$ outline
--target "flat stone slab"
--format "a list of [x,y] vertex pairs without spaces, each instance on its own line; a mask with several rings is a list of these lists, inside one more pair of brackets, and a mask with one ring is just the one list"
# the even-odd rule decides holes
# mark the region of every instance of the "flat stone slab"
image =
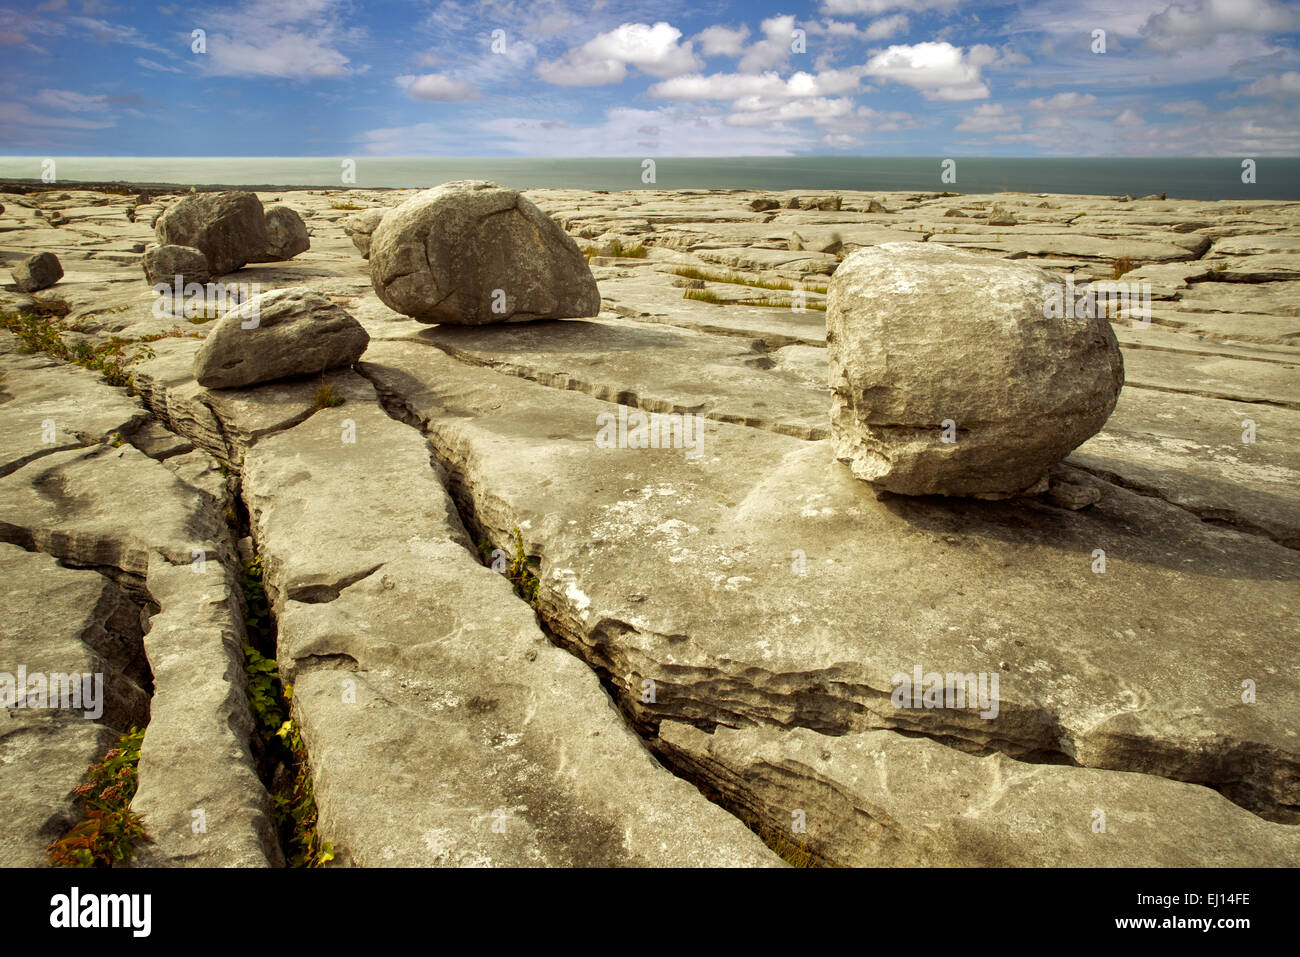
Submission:
[[1202,282],[1192,285],[1180,298],[1179,307],[1186,311],[1243,313],[1258,313],[1276,316],[1300,317],[1300,280],[1255,283],[1227,282]]
[[[110,686],[115,676],[105,674],[104,660],[95,650],[108,638],[105,628],[115,610],[115,586],[96,572],[63,568],[50,556],[28,552],[8,544],[0,547],[0,670],[12,680],[22,667],[28,675],[75,674],[80,687],[82,675],[100,673],[105,707],[110,717],[148,719],[148,695],[137,687]],[[0,714],[0,867],[38,867],[47,865],[46,846],[64,836],[81,817],[74,789],[83,784],[86,767],[98,761],[126,727],[110,725],[102,714],[60,707],[5,707]],[[107,708],[110,694],[117,708]]]
[[[616,711],[589,668],[545,639],[529,606],[513,597],[507,580],[480,564],[430,462],[429,446],[418,431],[390,419],[374,401],[329,409],[249,450],[243,484],[277,611],[281,673],[295,685],[294,706],[311,758],[321,833],[345,862],[366,866],[761,866],[781,863],[742,823],[660,767]],[[345,510],[321,510],[319,502],[344,500]],[[374,482],[375,460],[384,461],[386,480]],[[411,346],[422,353],[442,355],[428,346]]]
[[[140,765],[140,783],[133,807],[144,815],[155,844],[141,850],[139,862],[148,865],[264,866],[281,862],[270,818],[270,800],[254,769],[249,744],[251,721],[243,671],[241,607],[233,574],[234,551],[220,503],[133,447],[126,445],[54,452],[0,479],[0,539],[73,564],[105,568],[119,574],[152,612],[143,644],[154,680]],[[196,832],[194,811],[201,811],[206,830]]]
[[1209,397],[1267,404],[1300,410],[1300,367],[1290,364],[1254,361],[1229,357],[1149,349],[1126,348],[1123,352],[1126,386],[1150,388]]
[[826,438],[829,434],[824,362],[820,390],[811,386],[804,377],[789,375],[768,356],[760,343],[643,323],[612,319],[537,322],[511,327],[431,327],[396,341],[425,343],[465,362],[562,389],[569,389],[612,401],[622,401],[652,412],[696,413],[718,421],[747,425],[803,438]]
[[0,476],[52,452],[82,447],[100,442],[113,435],[129,433],[149,417],[147,411],[123,390],[106,386],[97,373],[40,356],[0,353]]
[[[1125,388],[1104,429],[1073,452],[1067,461],[1134,490],[1156,495],[1205,519],[1265,535],[1291,548],[1300,548],[1300,472],[1294,451],[1300,440],[1300,411],[1140,388]],[[1243,441],[1251,426],[1253,422],[1255,442]]]
[[[786,819],[785,839],[846,867],[1293,867],[1300,850],[1300,833],[1292,826],[1262,821],[1208,789],[1141,774],[1023,763],[997,753],[977,758],[932,741],[877,730],[830,737],[804,729],[720,728],[712,735],[674,721],[660,725],[661,739],[715,789],[727,791],[745,812],[769,820]],[[802,831],[791,831],[797,812]]]
[[[1300,698],[1289,672],[1289,596],[1300,568],[1295,552],[1259,537],[1217,528],[1174,506],[1103,482],[1100,502],[1081,513],[1027,501],[1004,503],[877,497],[831,461],[829,446],[723,424],[709,424],[700,461],[691,464],[680,449],[601,449],[594,442],[593,420],[610,404],[463,365],[403,343],[376,343],[360,370],[425,426],[459,498],[499,544],[518,526],[539,566],[539,606],[547,623],[613,680],[625,711],[650,727],[665,716],[698,724],[802,726],[833,734],[884,727],[919,732],[975,752],[996,750],[1017,758],[1054,756],[1090,767],[1140,771],[1210,785],[1265,815],[1286,818],[1299,788],[1297,750],[1288,717]],[[890,704],[891,676],[916,666],[1002,675],[1001,714],[989,721],[958,710],[898,710]],[[1240,682],[1267,674],[1270,700],[1244,706]],[[658,682],[657,704],[640,703],[641,681]],[[1107,555],[1104,574],[1091,571],[1099,548]],[[1225,581],[1239,601],[1222,602]],[[762,471],[735,467],[747,462],[765,462]]]

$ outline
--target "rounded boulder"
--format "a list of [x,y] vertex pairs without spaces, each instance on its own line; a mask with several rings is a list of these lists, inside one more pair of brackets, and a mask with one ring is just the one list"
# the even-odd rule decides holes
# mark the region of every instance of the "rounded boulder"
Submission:
[[935,243],[898,242],[861,249],[848,256],[835,272],[828,291],[827,340],[834,452],[858,477],[894,493],[1002,498],[1042,490],[1049,468],[1101,429],[1114,407],[1123,383],[1123,364],[1116,336],[1105,318],[1080,314],[1065,304],[1060,280],[1032,265],[971,254]]
[[386,213],[375,229],[369,246],[371,282],[379,298],[393,310],[423,322],[471,325],[597,315],[601,298],[585,258],[572,238],[534,204],[514,190],[483,181],[456,181],[422,192]]

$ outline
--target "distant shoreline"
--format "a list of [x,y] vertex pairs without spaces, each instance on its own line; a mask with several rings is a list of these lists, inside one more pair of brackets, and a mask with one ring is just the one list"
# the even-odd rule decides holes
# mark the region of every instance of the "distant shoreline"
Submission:
[[[259,193],[315,192],[319,193],[364,191],[379,193],[429,187],[287,185],[265,184],[200,184],[178,183],[63,180],[49,184],[35,179],[0,179],[0,193],[26,195],[64,190],[95,192],[107,195],[140,195],[149,198],[191,191],[214,192],[235,190]],[[793,193],[801,195],[871,193],[882,195],[896,193],[941,196],[945,191],[922,189],[783,188],[743,187],[665,187],[651,185],[638,189],[672,193]],[[1008,189],[995,191],[946,191],[951,196],[1072,196],[1113,199],[1118,197],[1102,193],[1070,193]],[[1293,203],[1297,201],[1274,198],[1209,200],[1192,197],[1168,196],[1161,198],[1173,202]],[[521,187],[519,191],[577,189],[573,187]],[[601,193],[638,191],[635,187],[627,190],[594,189],[587,191]],[[1132,200],[1144,199],[1133,195]]]
[[389,191],[405,187],[371,186],[364,187],[350,186],[288,185],[264,184],[249,185],[241,184],[201,184],[158,182],[61,180],[54,183],[45,183],[38,179],[16,179],[0,178],[0,192],[23,194],[54,191],[60,189],[72,189],[110,194],[141,193],[162,194],[193,190],[201,192],[235,190],[256,192],[335,191],[346,191],[360,189],[371,191]]
[[483,179],[516,189],[628,192],[648,189],[670,194],[686,190],[813,193],[854,192],[862,193],[955,192],[963,195],[1032,194],[1131,197],[1163,194],[1185,200],[1300,201],[1300,156],[1232,159],[1098,159],[773,157],[621,159],[531,159],[359,158],[355,161],[317,158],[0,157],[0,188],[40,190],[48,178],[67,187],[149,191],[248,189],[266,192],[421,189],[455,180]]

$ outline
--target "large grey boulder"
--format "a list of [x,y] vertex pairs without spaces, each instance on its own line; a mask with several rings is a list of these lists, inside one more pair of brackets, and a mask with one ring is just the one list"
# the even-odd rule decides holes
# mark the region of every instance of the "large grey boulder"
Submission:
[[245,302],[219,320],[194,356],[194,378],[205,388],[235,388],[301,374],[313,374],[353,363],[365,350],[370,338],[360,323],[334,302],[310,288],[301,286],[274,290]]
[[1042,488],[1049,468],[1101,429],[1113,408],[1123,383],[1123,365],[1116,336],[1105,318],[1046,315],[1045,299],[1057,281],[1038,267],[975,255],[937,244],[901,242],[856,250],[837,270],[828,292],[827,335],[834,452],[857,476],[893,493],[1004,497]]
[[146,248],[142,260],[142,268],[150,285],[162,283],[176,284],[178,275],[181,288],[190,283],[206,284],[211,277],[207,259],[201,251],[193,247],[174,245],[153,245]]
[[286,261],[310,248],[310,240],[306,225],[300,215],[290,207],[279,205],[266,209],[265,220],[268,237],[267,249],[255,257],[250,258],[250,262],[269,262]]
[[218,276],[234,271],[263,253],[269,246],[267,225],[261,202],[253,193],[244,191],[225,191],[218,193],[195,193],[187,196],[166,210],[157,221],[156,232],[159,244],[189,246],[199,249],[207,259],[211,275]]
[[28,293],[38,291],[54,285],[63,275],[63,269],[56,255],[50,252],[43,252],[28,257],[18,262],[11,270],[11,276],[21,292]]
[[600,310],[600,295],[586,261],[576,243],[553,220],[516,191],[483,181],[455,181],[420,193],[389,212],[375,230],[369,251],[372,284],[380,299],[392,309],[423,322],[471,325],[539,319],[595,316]]
[[351,239],[354,245],[361,253],[364,260],[369,258],[371,241],[374,232],[388,211],[386,208],[371,208],[363,211],[345,219],[342,223],[345,234]]

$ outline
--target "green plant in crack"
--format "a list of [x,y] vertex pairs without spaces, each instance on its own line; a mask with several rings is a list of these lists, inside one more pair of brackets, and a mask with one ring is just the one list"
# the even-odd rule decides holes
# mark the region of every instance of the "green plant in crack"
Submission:
[[[293,757],[294,777],[287,794],[282,793],[273,795],[273,803],[282,831],[288,834],[285,847],[289,867],[322,867],[334,858],[332,843],[321,841],[317,830],[318,811],[314,797],[314,788],[308,768],[306,748],[297,725],[293,720],[285,720],[275,735]],[[293,691],[292,685],[285,684],[284,689],[286,702],[291,702]]]
[[129,866],[139,844],[152,841],[144,828],[143,817],[129,808],[138,786],[138,764],[145,731],[132,727],[100,761],[88,768],[86,781],[75,792],[84,804],[85,818],[71,829],[68,834],[47,846],[50,866],[79,868]]
[[293,686],[282,681],[276,660],[264,654],[257,646],[270,651],[274,641],[269,605],[265,590],[261,557],[256,556],[244,563],[240,582],[247,608],[245,622],[247,638],[243,646],[249,698],[259,738],[264,748],[267,760],[272,767],[283,764],[291,773],[274,782],[271,795],[276,825],[286,852],[287,863],[292,867],[321,867],[334,858],[332,844],[321,841],[317,829],[318,816],[306,748],[296,723],[290,718]]
[[504,555],[497,555],[497,551],[488,539],[484,538],[477,544],[484,563],[505,575],[512,584],[517,595],[531,604],[535,601],[540,584],[538,578],[532,574],[528,564],[528,557],[525,553],[521,530],[517,527],[513,528],[514,555],[503,568],[498,568],[497,563]]
[[[20,341],[19,351],[25,353],[41,353],[100,373],[109,385],[132,388],[132,377],[127,368],[133,364],[155,358],[157,353],[149,344],[160,339],[184,336],[178,329],[135,339],[112,336],[105,342],[95,345],[82,341],[69,341],[63,333],[83,331],[76,325],[66,325],[57,313],[29,311],[0,311],[0,327],[13,333]],[[133,352],[128,356],[124,350],[133,346]]]

